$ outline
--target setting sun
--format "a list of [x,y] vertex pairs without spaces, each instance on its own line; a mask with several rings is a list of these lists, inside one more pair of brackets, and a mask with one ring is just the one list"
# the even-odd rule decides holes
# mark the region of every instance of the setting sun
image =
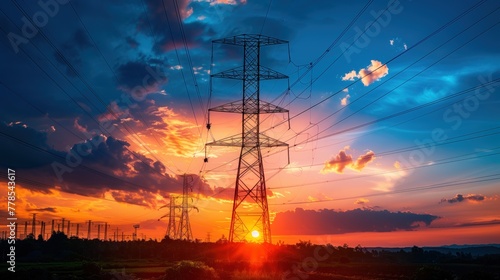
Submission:
[[255,230],[251,232],[252,237],[254,238],[258,238],[260,235],[258,231],[256,230]]

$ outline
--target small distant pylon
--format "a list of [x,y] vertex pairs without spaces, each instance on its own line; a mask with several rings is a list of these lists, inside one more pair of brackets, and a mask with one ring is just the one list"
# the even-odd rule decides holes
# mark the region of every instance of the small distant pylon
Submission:
[[175,214],[177,206],[176,207],[175,200],[177,198],[172,195],[170,195],[169,212],[168,217],[169,217],[167,229],[166,236],[172,239],[174,239],[177,235],[176,220],[176,216]]
[[[189,205],[189,192],[192,191],[192,185],[193,181],[192,176],[184,174],[183,177],[183,191],[181,209],[181,217],[179,223],[178,238],[182,240],[188,240],[188,241],[193,239],[192,232],[189,220],[189,209],[195,209],[199,211],[197,207]],[[188,182],[188,178],[191,180]]]
[[[169,219],[165,236],[171,239],[192,240],[193,238],[192,232],[189,219],[189,209],[195,209],[199,211],[197,207],[189,205],[189,192],[192,191],[192,178],[190,175],[182,174],[183,180],[183,192],[181,205],[177,205],[176,199],[180,197],[176,196],[170,195],[170,203],[159,208],[161,209],[167,207],[169,208],[169,213],[162,216],[158,220],[168,216]],[[180,209],[181,214],[178,216],[176,215],[177,209]],[[191,178],[191,182],[188,181],[188,178]]]

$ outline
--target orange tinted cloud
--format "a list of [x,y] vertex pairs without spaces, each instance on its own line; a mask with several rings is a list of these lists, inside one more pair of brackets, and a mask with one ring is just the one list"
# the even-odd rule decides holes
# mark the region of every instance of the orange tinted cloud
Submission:
[[366,67],[368,68],[362,68],[357,72],[353,70],[345,74],[342,78],[343,81],[354,81],[355,78],[361,79],[364,86],[367,86],[371,84],[380,79],[388,74],[389,70],[387,65],[383,64],[379,61],[375,60],[371,60],[371,64]]
[[357,199],[354,204],[364,204],[369,202],[369,200],[365,198],[359,198],[361,199]]
[[359,156],[355,163],[353,164],[352,168],[356,170],[361,171],[367,164],[375,159],[375,155],[373,151],[369,151],[364,155]]
[[327,173],[332,172],[343,173],[343,170],[348,166],[352,165],[353,159],[352,160],[352,155],[348,155],[345,150],[340,150],[338,154],[333,158],[330,160],[326,162],[324,167],[321,171],[321,173]]
[[350,71],[352,72],[347,73],[342,77],[342,81],[348,81],[346,80],[353,81],[354,81],[355,78],[358,78],[358,75],[355,70]]
[[341,100],[341,104],[342,106],[346,106],[348,104],[348,100],[350,97],[350,95],[348,94],[343,98]]
[[361,171],[366,165],[375,159],[375,155],[373,151],[369,151],[364,155],[359,156],[354,162],[352,155],[345,153],[349,148],[348,146],[342,150],[340,150],[338,154],[334,157],[325,163],[324,167],[321,171],[321,173],[325,174],[330,172],[343,173],[344,169],[347,167],[357,171]]
[[367,69],[361,69],[358,74],[361,79],[363,84],[367,86],[387,75],[389,70],[387,66],[388,65],[383,64],[379,61],[375,60],[371,60],[371,65],[368,66]]

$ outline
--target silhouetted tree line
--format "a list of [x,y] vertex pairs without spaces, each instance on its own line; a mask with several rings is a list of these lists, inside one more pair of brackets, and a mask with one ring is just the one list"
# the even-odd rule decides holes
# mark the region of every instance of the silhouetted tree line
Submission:
[[[80,262],[79,274],[81,278],[67,278],[71,279],[115,279],[109,273],[110,265],[105,271],[100,265],[116,261],[123,261],[133,263],[146,260],[162,261],[167,268],[165,272],[169,279],[181,279],[179,275],[186,273],[205,275],[203,279],[230,279],[230,272],[255,270],[256,263],[263,274],[277,275],[294,267],[304,270],[301,266],[305,261],[323,263],[314,268],[314,275],[328,274],[334,272],[341,275],[350,275],[357,266],[356,273],[368,277],[378,277],[382,271],[389,271],[395,275],[413,275],[413,279],[500,279],[500,254],[494,254],[475,256],[469,253],[443,253],[414,246],[411,250],[392,251],[367,249],[360,246],[352,247],[347,246],[316,245],[308,241],[301,241],[294,245],[277,244],[229,243],[223,240],[213,243],[207,243],[165,239],[161,240],[113,241],[91,240],[67,237],[64,233],[54,232],[48,240],[31,236],[23,240],[16,240],[16,259],[20,273],[15,274],[20,277],[25,273],[29,275],[37,274],[37,279],[52,279],[49,271],[23,271],[22,264],[31,263]],[[460,278],[445,268],[451,264],[464,269],[458,273],[470,278]],[[7,240],[1,240],[2,262],[5,266],[8,247]],[[4,279],[6,268],[0,274],[0,278]],[[441,278],[428,278],[436,274]],[[329,279],[309,277],[308,279]],[[480,266],[488,269],[476,269]]]

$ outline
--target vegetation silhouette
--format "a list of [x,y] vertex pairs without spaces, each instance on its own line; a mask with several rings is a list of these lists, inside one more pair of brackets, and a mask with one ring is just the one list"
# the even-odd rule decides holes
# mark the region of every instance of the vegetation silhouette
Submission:
[[476,249],[489,253],[477,254],[465,248],[450,249],[440,252],[438,248],[428,249],[416,247],[401,249],[367,249],[359,245],[355,247],[312,244],[310,241],[301,241],[292,245],[283,244],[229,243],[224,238],[212,243],[207,242],[164,239],[160,241],[153,240],[117,241],[90,240],[73,237],[69,238],[63,232],[54,232],[48,240],[30,235],[25,239],[16,241],[16,273],[7,270],[7,250],[10,246],[6,240],[0,240],[2,251],[2,269],[0,279],[113,279],[120,280],[131,279],[170,280],[183,279],[195,280],[200,279],[288,279],[292,280],[345,279],[500,279],[500,247],[486,246]]

